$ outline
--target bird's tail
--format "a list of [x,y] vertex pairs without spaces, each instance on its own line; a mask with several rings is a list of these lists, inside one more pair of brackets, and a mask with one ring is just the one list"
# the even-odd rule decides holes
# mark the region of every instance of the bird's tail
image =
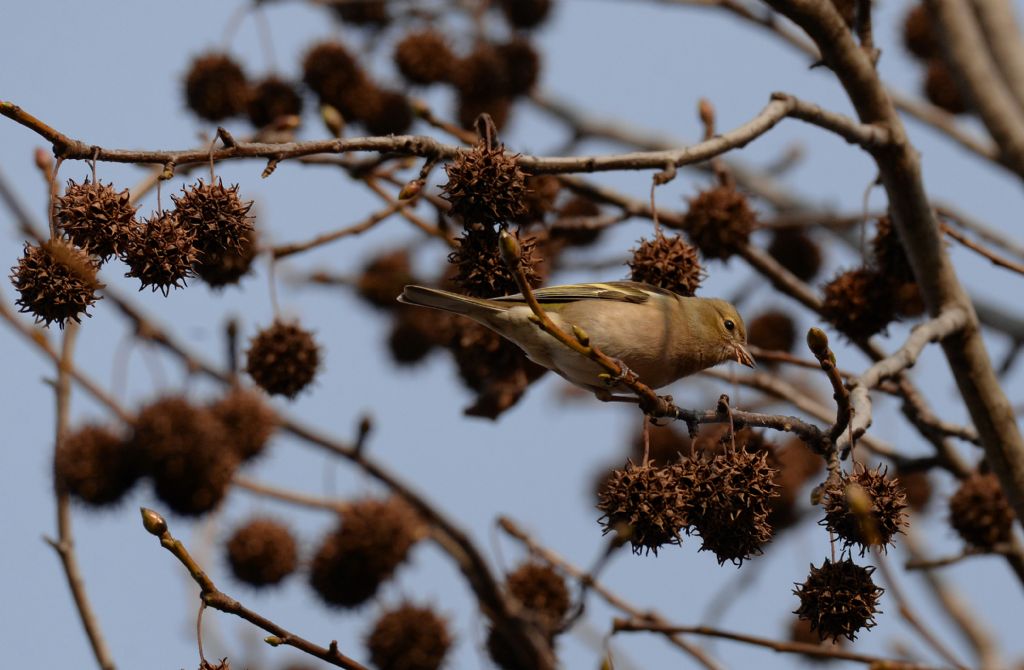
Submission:
[[508,306],[485,299],[462,295],[438,289],[415,285],[407,285],[397,300],[402,303],[423,306],[477,318],[489,313],[496,313],[504,311]]

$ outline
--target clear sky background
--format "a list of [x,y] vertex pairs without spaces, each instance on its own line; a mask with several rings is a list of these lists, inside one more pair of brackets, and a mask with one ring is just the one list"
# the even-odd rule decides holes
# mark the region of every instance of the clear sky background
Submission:
[[[588,565],[604,546],[590,492],[596,470],[620,458],[639,423],[634,409],[563,400],[564,383],[550,375],[532,387],[519,405],[495,422],[461,417],[470,400],[448,356],[437,354],[415,369],[396,369],[384,348],[389,323],[346,291],[295,287],[286,278],[313,267],[354,274],[375,251],[414,243],[423,274],[434,274],[445,252],[396,218],[362,236],[294,258],[282,267],[278,287],[283,311],[314,330],[325,349],[325,365],[314,392],[301,395],[288,410],[346,440],[365,412],[376,420],[369,451],[462,524],[497,567],[514,567],[522,551],[494,530],[495,515],[509,514],[547,545],[579,565]],[[777,89],[843,112],[850,107],[835,81],[762,32],[712,11],[639,1],[562,0],[552,20],[536,36],[546,56],[542,87],[596,115],[612,117],[688,142],[700,135],[695,109],[701,96],[714,102],[721,131],[751,119]],[[217,45],[239,2],[130,3],[51,1],[4,3],[0,16],[0,98],[14,102],[72,137],[105,147],[170,149],[195,145],[206,128],[184,109],[180,78],[192,56]],[[56,532],[50,474],[53,430],[52,366],[8,329],[0,329],[0,500],[3,504],[0,599],[4,667],[87,668],[93,662],[56,556],[41,538]],[[354,614],[323,608],[300,575],[276,591],[256,593],[229,578],[220,547],[226,533],[252,513],[271,513],[293,524],[308,554],[334,522],[328,515],[281,506],[237,491],[217,515],[199,523],[169,516],[172,530],[191,546],[224,590],[284,626],[322,644],[336,637],[346,654],[366,659],[360,642],[377,610],[406,598],[434,605],[450,617],[459,637],[449,668],[486,668],[485,625],[453,564],[434,547],[424,542],[376,601]],[[195,589],[180,565],[139,526],[138,505],[162,507],[145,485],[109,512],[74,509],[77,548],[88,591],[119,668],[186,668],[198,665],[194,636]],[[828,534],[809,520],[740,571],[687,543],[647,558],[619,552],[602,578],[640,608],[655,607],[679,624],[700,624],[711,598],[740,579],[747,581],[720,624],[725,629],[782,637],[797,603],[790,589],[828,554]],[[258,224],[274,242],[298,240],[360,220],[379,205],[336,171],[283,163],[269,180],[260,179],[263,161],[223,163],[217,173],[257,202]],[[81,330],[77,361],[131,407],[163,391],[186,389],[199,399],[215,389],[147,345],[129,344],[130,331],[111,304],[99,303]],[[806,159],[783,178],[787,186],[838,211],[857,211],[874,174],[868,158],[818,129],[787,120],[735,156],[754,166],[770,164],[796,141],[806,149]],[[214,294],[200,283],[166,298],[147,292],[133,296],[138,304],[196,349],[221,358],[225,319],[238,317],[246,339],[272,319],[265,265],[238,288]],[[1019,183],[911,122],[930,191],[1021,240]],[[944,570],[1013,658],[1024,658],[1022,589],[1001,560],[981,558]],[[380,491],[367,477],[311,448],[278,437],[269,455],[246,471],[248,476],[301,491],[351,497]],[[362,35],[337,26],[324,10],[292,2],[267,5],[279,71],[294,78],[307,45],[337,34],[355,46],[373,47]],[[213,611],[206,617],[208,657],[231,656],[233,667],[278,669],[299,656],[261,644],[258,630]],[[0,122],[0,169],[42,224],[47,190],[31,160],[41,138],[8,120]],[[897,87],[916,93],[920,72],[898,45],[898,25],[907,4],[887,0],[878,4],[876,27],[883,75]],[[1024,281],[954,247],[952,253],[967,287],[1018,313]],[[565,140],[564,128],[524,105],[502,138],[516,151],[551,153]],[[561,640],[565,668],[594,668],[613,612],[592,598],[582,633]],[[634,635],[613,640],[620,667],[691,667],[692,661],[654,636]],[[886,594],[876,629],[863,635],[854,649],[890,655],[899,639],[929,662],[937,659],[914,638]],[[941,355],[930,351],[914,372],[944,419],[965,419]],[[929,515],[913,520],[935,556],[960,548],[944,517],[951,480],[938,476],[939,495]],[[732,643],[704,643],[728,667],[790,668],[799,660]],[[872,430],[909,454],[925,454],[928,447],[883,404]],[[966,659],[966,648],[912,576],[900,575],[921,615]],[[751,274],[741,262],[712,264],[703,294],[732,296]],[[255,76],[267,65],[254,23],[246,20],[230,46]],[[633,221],[606,236],[595,258],[622,257],[651,224]],[[660,204],[677,209],[707,178],[687,171],[657,193]],[[0,258],[6,268],[15,264],[23,244],[7,210],[0,213]],[[734,391],[726,385],[691,379],[670,390],[684,404]],[[772,304],[791,308],[807,327],[814,322],[789,301],[761,287],[746,297],[746,313]],[[613,174],[598,179],[645,198],[649,174]],[[138,168],[100,164],[100,178],[128,188],[143,176]],[[105,416],[101,407],[76,391],[72,416],[82,420]],[[622,279],[626,268],[603,274],[569,273],[555,280]],[[112,264],[102,279],[126,292],[135,291]],[[854,261],[835,245],[828,257],[830,272]],[[1012,400],[1024,398],[1020,367],[1006,382]],[[85,177],[87,165],[71,161],[62,167],[61,179]],[[377,71],[393,78],[385,49],[377,49]],[[308,114],[304,137],[322,137],[324,130]],[[862,367],[859,355],[839,349],[844,367]],[[1008,343],[991,336],[991,350],[997,359]],[[13,304],[13,288],[5,282],[1,299]],[[889,555],[894,566],[906,558],[898,548]],[[870,204],[884,207],[883,194],[875,190]],[[184,182],[178,178],[165,188],[165,198]],[[430,97],[444,112],[448,97]],[[592,142],[588,152],[615,148]],[[890,330],[896,343],[907,327]],[[151,195],[140,214],[156,206]]]

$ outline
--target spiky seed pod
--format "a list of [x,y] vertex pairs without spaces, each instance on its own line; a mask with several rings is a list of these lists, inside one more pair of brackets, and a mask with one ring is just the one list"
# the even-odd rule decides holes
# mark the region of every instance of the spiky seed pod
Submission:
[[451,78],[456,59],[443,35],[436,30],[428,28],[406,34],[396,45],[394,53],[394,61],[400,73],[409,83],[426,85],[446,81]]
[[166,297],[170,290],[185,287],[187,279],[195,275],[193,267],[201,256],[195,245],[196,232],[193,227],[181,225],[174,211],[164,211],[147,219],[129,235],[122,259],[129,268],[125,276],[139,279],[141,289],[149,286],[154,292],[160,290]]
[[521,605],[535,616],[544,630],[553,631],[560,625],[568,612],[570,605],[570,594],[563,577],[549,565],[528,561],[506,576],[506,587],[509,593],[517,599]]
[[[498,246],[498,233],[489,227],[476,226],[466,229],[456,241],[455,250],[449,254],[448,261],[457,269],[453,281],[470,296],[491,298],[519,292],[518,284],[502,258]],[[532,236],[520,239],[519,233],[515,232],[521,251],[520,265],[529,284],[533,287],[539,286],[543,279],[539,271],[541,260],[538,256],[538,238]]]
[[684,218],[683,227],[692,241],[700,250],[705,258],[726,260],[731,257],[738,247],[745,245],[756,224],[756,218],[745,195],[728,186],[719,186],[702,192],[689,201],[689,209]]
[[497,52],[504,64],[507,80],[506,94],[513,97],[525,95],[531,91],[539,79],[541,64],[541,58],[535,47],[525,38],[518,37],[496,47]]
[[915,56],[923,60],[927,60],[939,55],[939,43],[933,23],[927,8],[922,2],[913,6],[906,14],[903,25],[903,42],[908,51]]
[[629,540],[634,554],[644,552],[657,554],[658,549],[667,544],[676,545],[681,543],[680,532],[687,523],[683,510],[686,496],[679,486],[673,468],[647,465],[638,466],[628,460],[625,468],[614,471],[600,495],[597,508],[604,513],[600,520],[604,533],[614,533]]
[[226,494],[239,461],[237,454],[229,447],[230,437],[223,426],[208,409],[194,405],[182,396],[169,396],[148,404],[140,410],[133,425],[132,444],[146,458],[157,496],[174,512],[187,516],[198,516],[214,509]]
[[938,57],[934,57],[928,60],[924,84],[924,92],[927,98],[934,104],[952,114],[963,114],[970,110],[969,104],[962,95],[951,71],[944,61]]
[[[519,656],[520,650],[513,646],[493,625],[488,632],[486,643],[488,655],[495,665],[502,670],[533,670],[537,666],[529,665],[524,665]],[[552,639],[547,639],[549,645],[553,650],[554,644]]]
[[464,129],[471,130],[475,127],[475,121],[481,114],[486,113],[491,117],[496,128],[501,131],[508,123],[512,110],[512,100],[509,96],[500,95],[484,98],[479,98],[458,94],[456,113],[459,125]]
[[907,506],[906,494],[896,480],[886,477],[886,469],[882,465],[870,470],[856,465],[853,475],[845,475],[826,483],[824,501],[825,518],[820,522],[841,539],[847,548],[858,544],[861,557],[874,546],[885,551],[907,524],[905,510]]
[[82,315],[89,316],[86,310],[102,297],[96,294],[97,289],[102,288],[97,278],[98,263],[83,251],[62,240],[47,240],[40,245],[25,244],[23,254],[11,271],[10,279],[19,296],[16,302],[20,312],[28,312],[34,316],[36,323],[43,323],[47,326],[56,321],[61,329],[69,319],[79,323]]
[[898,283],[914,281],[914,275],[905,251],[901,243],[899,235],[889,216],[884,216],[878,219],[875,234],[871,241],[873,256],[878,269],[892,281]]
[[69,179],[64,195],[57,197],[57,222],[60,229],[73,244],[86,250],[103,261],[122,251],[130,232],[135,225],[135,214],[137,210],[130,202],[130,192],[126,189],[119,193],[115,191],[112,184],[94,183],[87,180],[80,184]]
[[320,349],[312,334],[296,324],[275,321],[272,325],[260,331],[251,341],[246,354],[247,359],[246,370],[256,384],[268,393],[293,398],[311,383],[317,372],[320,364]]
[[282,117],[301,115],[303,104],[302,98],[293,84],[277,77],[271,76],[261,81],[252,88],[246,107],[248,117],[253,126],[258,129],[266,127]]
[[440,668],[452,643],[446,620],[429,608],[406,603],[384,613],[377,621],[366,639],[366,645],[373,665],[381,670],[436,670]]
[[208,53],[198,57],[193,61],[185,78],[185,93],[188,107],[200,117],[209,121],[216,122],[243,114],[246,108],[249,90],[245,75],[240,65],[229,56],[222,53]]
[[[841,639],[836,641],[825,641],[820,639],[817,633],[813,631],[809,621],[799,618],[794,618],[790,625],[789,638],[792,642],[804,644],[818,645],[826,649],[834,651],[842,648],[845,643],[845,639]],[[834,658],[826,656],[806,656],[804,657],[808,662],[815,663],[823,663],[835,660]]]
[[547,369],[530,361],[518,347],[480,324],[461,318],[449,346],[457,365],[460,377],[465,384],[478,394],[474,404],[464,410],[467,415],[494,419],[517,402],[530,384],[544,374]]
[[768,464],[769,451],[749,444],[751,451],[747,451],[737,445],[737,451],[727,450],[714,455],[709,459],[699,457],[682,460],[672,468],[679,489],[686,491],[680,512],[686,520],[687,533],[697,533],[702,539],[701,551],[713,551],[721,564],[728,560],[737,565],[754,555],[761,555],[763,546],[771,539],[772,530],[768,522],[771,499],[778,495],[775,479],[776,470]]
[[123,435],[107,426],[86,425],[67,433],[59,442],[54,457],[54,475],[56,488],[60,491],[66,491],[83,502],[95,506],[103,506],[119,501],[132,487],[142,473],[142,462],[137,452]]
[[402,134],[409,130],[414,120],[413,111],[408,100],[402,93],[383,89],[376,89],[375,94],[368,97],[366,107],[358,117],[371,135],[377,135]]
[[850,339],[855,341],[868,338],[884,330],[896,317],[896,307],[894,297],[888,282],[875,268],[861,267],[841,273],[825,285],[822,315]]
[[337,107],[335,101],[344,96],[346,91],[363,79],[363,73],[357,61],[342,43],[335,41],[326,41],[315,44],[306,54],[303,64],[303,81],[321,100]]
[[380,28],[390,23],[391,17],[388,11],[386,0],[329,0],[327,4],[341,22],[357,25]]
[[279,424],[279,417],[258,392],[239,386],[235,386],[209,407],[213,417],[223,425],[230,439],[229,445],[242,461],[247,461],[263,453],[271,436]]
[[193,265],[193,270],[197,276],[213,289],[221,289],[229,285],[238,284],[242,278],[248,274],[259,250],[257,230],[253,230],[243,235],[240,249],[220,252],[212,251],[201,256]]
[[785,268],[798,278],[804,281],[810,281],[817,276],[821,268],[823,259],[820,247],[808,233],[801,227],[777,228],[773,233],[772,239],[767,252]]
[[870,566],[857,566],[850,558],[834,562],[826,558],[820,569],[811,564],[809,576],[803,584],[797,584],[794,593],[800,598],[800,606],[795,612],[799,618],[809,622],[812,631],[816,631],[821,640],[845,637],[853,641],[860,630],[874,628],[878,601],[884,590],[875,585],[871,577],[875,569]]
[[397,567],[406,560],[409,550],[423,534],[424,530],[422,523],[413,510],[396,497],[383,500],[367,499],[352,503],[342,516],[340,527],[325,536],[313,560],[310,575],[311,586],[327,604],[353,608],[363,603],[375,594],[380,584],[391,576]]
[[406,285],[415,283],[408,251],[403,248],[383,253],[372,258],[364,267],[356,282],[356,293],[364,300],[375,307],[392,311],[401,305],[396,300]]
[[225,188],[220,180],[215,183],[207,184],[200,180],[195,184],[183,190],[181,197],[171,196],[175,206],[175,213],[180,225],[194,231],[196,247],[203,257],[228,252],[239,252],[244,248],[246,237],[254,231],[253,218],[248,214],[254,202],[240,200],[238,196],[238,184]]
[[990,549],[999,544],[1007,542],[1011,539],[1014,514],[995,475],[976,473],[962,482],[949,501],[950,523],[960,536],[970,545],[983,549]]
[[400,365],[410,365],[419,362],[438,346],[446,346],[450,343],[455,331],[454,318],[445,312],[404,307],[396,311],[388,343],[393,360]]
[[697,249],[689,244],[679,234],[668,238],[659,229],[652,240],[641,239],[638,247],[631,250],[632,258],[628,263],[633,280],[664,288],[684,296],[693,296],[703,280],[705,275],[700,262]]
[[443,197],[450,202],[450,214],[461,218],[466,225],[479,224],[489,225],[518,219],[525,213],[526,177],[520,169],[515,155],[508,154],[502,145],[490,148],[481,140],[473,148],[461,152],[454,160],[445,166],[448,180],[442,187]]
[[505,60],[493,45],[486,43],[481,43],[469,54],[458,61],[453,71],[452,80],[461,97],[466,99],[481,100],[509,95],[509,81]]
[[747,329],[749,343],[763,349],[787,352],[792,351],[796,342],[796,326],[792,316],[782,310],[769,310],[758,315],[750,321]]
[[547,19],[552,8],[552,0],[500,0],[500,6],[507,20],[512,27],[529,29],[537,27]]
[[295,571],[298,565],[298,547],[295,539],[288,527],[284,524],[268,518],[254,518],[235,530],[226,543],[226,556],[233,575],[239,580],[256,587],[260,587],[278,584],[286,577]]
[[525,211],[519,218],[520,222],[524,224],[543,220],[548,213],[554,209],[554,205],[561,188],[558,178],[552,175],[532,175],[526,177],[523,205]]
[[906,494],[908,506],[915,512],[923,512],[927,507],[932,497],[933,489],[928,471],[923,470],[897,471],[897,479]]

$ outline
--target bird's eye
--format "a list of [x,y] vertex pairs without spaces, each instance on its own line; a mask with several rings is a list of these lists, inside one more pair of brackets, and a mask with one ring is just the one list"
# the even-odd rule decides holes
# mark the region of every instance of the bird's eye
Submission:
[[725,328],[729,331],[733,331],[735,328],[735,323],[731,320],[728,319],[724,321],[724,323]]

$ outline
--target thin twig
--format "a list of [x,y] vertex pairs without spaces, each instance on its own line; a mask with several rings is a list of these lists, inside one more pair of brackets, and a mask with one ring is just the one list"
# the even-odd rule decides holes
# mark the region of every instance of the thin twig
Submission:
[[151,509],[142,508],[143,523],[147,531],[160,539],[161,545],[177,558],[188,571],[200,589],[200,600],[206,605],[223,612],[235,615],[253,624],[272,635],[264,640],[272,646],[288,645],[338,667],[354,670],[367,670],[366,666],[342,653],[338,648],[336,641],[332,641],[328,647],[322,647],[294,634],[259,614],[251,610],[218,589],[212,580],[190,554],[182,542],[172,536],[163,517]]

